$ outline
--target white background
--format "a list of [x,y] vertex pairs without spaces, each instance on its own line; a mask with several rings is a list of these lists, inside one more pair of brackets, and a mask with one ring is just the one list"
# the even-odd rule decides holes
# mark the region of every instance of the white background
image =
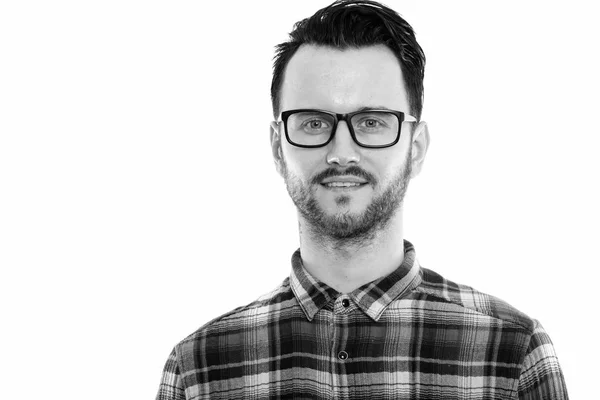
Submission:
[[[289,274],[291,253],[298,247],[296,211],[273,165],[269,145],[271,59],[274,45],[285,40],[294,22],[327,5],[328,1],[272,2],[120,1],[3,1],[0,6],[0,291],[2,322],[0,348],[2,398],[101,399],[154,398],[163,366],[174,345],[207,321],[275,287]],[[405,203],[405,237],[415,245],[421,264],[448,278],[502,298],[541,322],[554,342],[572,398],[586,398],[597,389],[598,325],[599,212],[598,43],[600,32],[592,2],[474,1],[388,1],[414,28],[427,56],[424,119],[429,123],[432,141],[422,175],[411,183]]]

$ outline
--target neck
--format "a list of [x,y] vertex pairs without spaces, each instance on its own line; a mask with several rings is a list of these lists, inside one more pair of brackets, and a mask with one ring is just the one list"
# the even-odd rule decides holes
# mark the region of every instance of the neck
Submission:
[[365,284],[387,275],[399,267],[404,259],[404,250],[402,220],[402,207],[399,207],[396,213],[391,219],[385,228],[380,230],[363,240],[342,241],[315,235],[306,220],[299,214],[300,242],[300,248],[303,265],[313,277],[342,293],[348,293]]

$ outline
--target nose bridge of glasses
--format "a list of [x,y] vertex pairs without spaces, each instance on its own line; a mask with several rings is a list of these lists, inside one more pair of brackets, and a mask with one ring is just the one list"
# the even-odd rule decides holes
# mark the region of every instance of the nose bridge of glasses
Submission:
[[[353,137],[351,123],[348,114],[336,114],[337,120],[334,131],[331,133],[333,137],[331,138],[332,152],[340,155],[343,158],[351,157],[353,153],[356,151],[355,146],[359,146],[358,145]],[[345,126],[342,129],[341,126]]]
[[346,127],[347,132],[348,130],[349,138],[351,135],[351,131],[352,129],[349,114],[336,114],[336,125],[335,130],[332,134],[336,135],[338,130],[339,130],[341,123],[344,123]]

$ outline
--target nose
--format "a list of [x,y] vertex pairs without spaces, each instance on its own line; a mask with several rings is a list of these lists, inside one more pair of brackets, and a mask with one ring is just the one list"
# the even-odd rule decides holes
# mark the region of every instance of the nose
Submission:
[[356,144],[352,138],[350,131],[346,122],[341,120],[337,125],[332,141],[328,144],[329,150],[327,154],[327,163],[331,164],[335,163],[341,166],[345,166],[351,163],[360,163],[360,155],[358,151],[358,144]]

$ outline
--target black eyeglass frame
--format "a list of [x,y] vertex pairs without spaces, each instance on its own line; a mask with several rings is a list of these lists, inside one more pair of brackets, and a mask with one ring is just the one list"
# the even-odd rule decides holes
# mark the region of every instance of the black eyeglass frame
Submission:
[[[401,133],[402,122],[417,122],[417,119],[413,116],[400,111],[387,109],[364,109],[350,113],[343,114],[335,113],[329,111],[317,109],[294,109],[281,112],[281,120],[284,124],[284,130],[287,141],[294,146],[304,148],[315,148],[324,147],[332,141],[337,131],[337,126],[339,121],[345,121],[347,125],[352,138],[357,145],[366,148],[385,148],[393,146],[398,143]],[[396,138],[392,143],[385,145],[369,145],[361,144],[357,139],[350,120],[355,115],[370,112],[385,112],[393,114],[398,118],[399,122]],[[324,113],[334,117],[334,124],[330,137],[325,143],[318,145],[303,145],[295,143],[289,138],[287,123],[289,117],[293,114],[300,112],[312,112],[310,111]],[[408,118],[414,119],[412,121],[407,119]]]

